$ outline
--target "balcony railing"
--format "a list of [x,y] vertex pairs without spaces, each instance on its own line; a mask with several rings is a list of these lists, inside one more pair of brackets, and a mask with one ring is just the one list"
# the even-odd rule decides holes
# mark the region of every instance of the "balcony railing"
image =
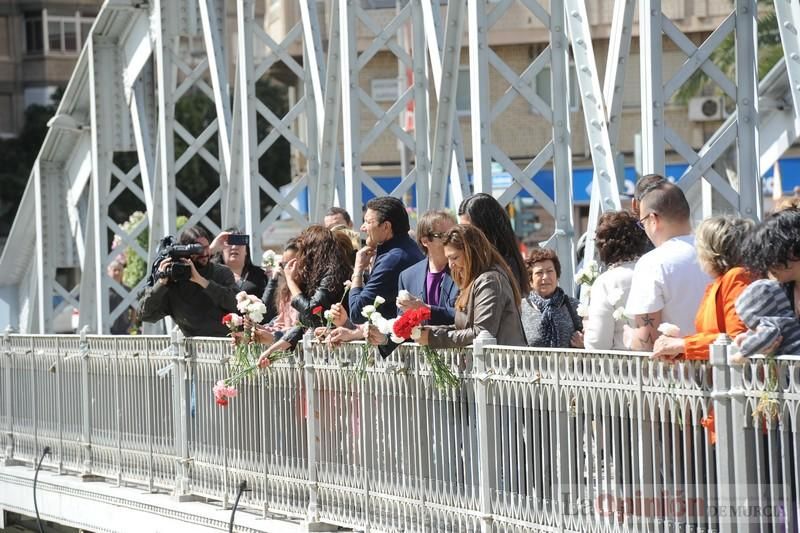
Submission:
[[[385,361],[378,358],[362,380],[351,369],[363,346],[357,343],[334,349],[306,340],[294,359],[278,362],[265,374],[242,384],[239,395],[225,409],[215,405],[211,386],[225,374],[225,362],[232,349],[226,339],[132,336],[28,336],[5,334],[0,371],[0,425],[5,463],[35,463],[47,445],[53,452],[43,465],[60,473],[104,478],[111,482],[171,493],[180,498],[202,497],[230,503],[243,479],[250,489],[239,504],[256,510],[338,525],[382,531],[519,531],[533,527],[554,531],[797,531],[800,448],[797,432],[800,403],[800,357],[779,357],[774,367],[758,358],[743,366],[728,366],[725,344],[712,346],[712,362],[659,363],[636,353],[524,349],[495,346],[486,338],[472,349],[441,352],[462,380],[459,390],[438,392],[416,345],[402,345]],[[753,417],[755,408],[767,399],[776,401],[776,417]]]

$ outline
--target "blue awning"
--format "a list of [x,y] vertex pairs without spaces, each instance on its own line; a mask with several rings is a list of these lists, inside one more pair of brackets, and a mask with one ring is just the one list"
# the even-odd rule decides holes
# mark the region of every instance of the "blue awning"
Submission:
[[[573,168],[573,201],[577,203],[588,203],[590,200],[593,168]],[[782,180],[782,188],[784,193],[791,194],[796,187],[800,187],[800,157],[784,158],[779,161]],[[532,179],[550,198],[554,198],[554,183],[552,170],[540,170]],[[387,195],[400,184],[401,180],[400,176],[374,176],[375,182],[385,190]],[[493,173],[493,189],[502,190],[510,186],[513,182],[513,177],[507,172],[502,171]],[[629,196],[633,195],[636,178],[636,172],[633,166],[626,166],[625,172],[624,190],[619,192]],[[667,164],[666,169],[666,177],[672,181],[677,181],[687,170],[688,164]],[[763,177],[763,195],[771,195],[774,181],[773,171],[771,167]],[[308,212],[308,197],[307,189],[300,192],[295,203],[301,212]],[[365,203],[376,195],[364,185],[362,185],[362,198]],[[411,207],[416,207],[416,198],[415,185],[410,188],[411,196]],[[517,196],[530,199],[531,195],[523,188]]]

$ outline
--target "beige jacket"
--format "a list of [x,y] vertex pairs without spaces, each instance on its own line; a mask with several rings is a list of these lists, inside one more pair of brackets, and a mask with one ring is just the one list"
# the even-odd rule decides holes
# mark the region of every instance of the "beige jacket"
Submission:
[[492,269],[478,276],[473,283],[465,311],[456,309],[454,326],[432,326],[429,337],[429,345],[433,348],[461,347],[470,345],[482,330],[492,335],[500,345],[519,346],[526,346],[526,340],[521,321],[519,301],[515,301],[511,284],[506,274],[497,269]]

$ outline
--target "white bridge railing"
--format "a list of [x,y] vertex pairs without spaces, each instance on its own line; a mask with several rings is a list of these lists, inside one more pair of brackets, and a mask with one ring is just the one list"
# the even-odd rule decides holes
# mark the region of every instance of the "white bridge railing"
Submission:
[[[797,425],[800,414],[800,357],[778,357],[776,383],[767,385],[768,366],[762,358],[741,366],[728,366],[724,343],[712,347],[712,363],[683,362],[672,365],[654,362],[641,354],[507,348],[482,342],[473,349],[443,352],[462,380],[459,390],[443,393],[433,388],[427,366],[414,345],[402,345],[386,361],[379,358],[362,380],[350,369],[364,345],[355,343],[333,350],[306,340],[296,359],[277,362],[265,375],[245,383],[226,409],[215,405],[211,386],[225,374],[224,362],[231,349],[227,339],[132,336],[28,336],[5,334],[0,371],[0,426],[4,464],[35,464],[46,445],[53,451],[43,464],[61,473],[97,477],[188,498],[203,497],[230,504],[241,480],[248,483],[241,505],[265,513],[279,513],[307,520],[380,531],[520,531],[533,528],[551,531],[798,531],[800,454]],[[777,405],[776,417],[752,417],[768,386],[776,390],[766,396]]]

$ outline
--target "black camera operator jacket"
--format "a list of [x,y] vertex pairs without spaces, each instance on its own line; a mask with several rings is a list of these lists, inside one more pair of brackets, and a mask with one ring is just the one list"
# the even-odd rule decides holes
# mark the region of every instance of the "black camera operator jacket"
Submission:
[[147,287],[139,301],[139,315],[144,322],[156,322],[167,316],[171,316],[185,336],[206,336],[223,337],[228,335],[229,331],[228,327],[222,324],[222,318],[226,313],[237,312],[236,295],[238,291],[233,274],[228,267],[210,261],[205,267],[197,268],[198,273],[209,281],[208,285],[205,289],[191,281],[170,282],[165,285],[157,282],[154,287]]

